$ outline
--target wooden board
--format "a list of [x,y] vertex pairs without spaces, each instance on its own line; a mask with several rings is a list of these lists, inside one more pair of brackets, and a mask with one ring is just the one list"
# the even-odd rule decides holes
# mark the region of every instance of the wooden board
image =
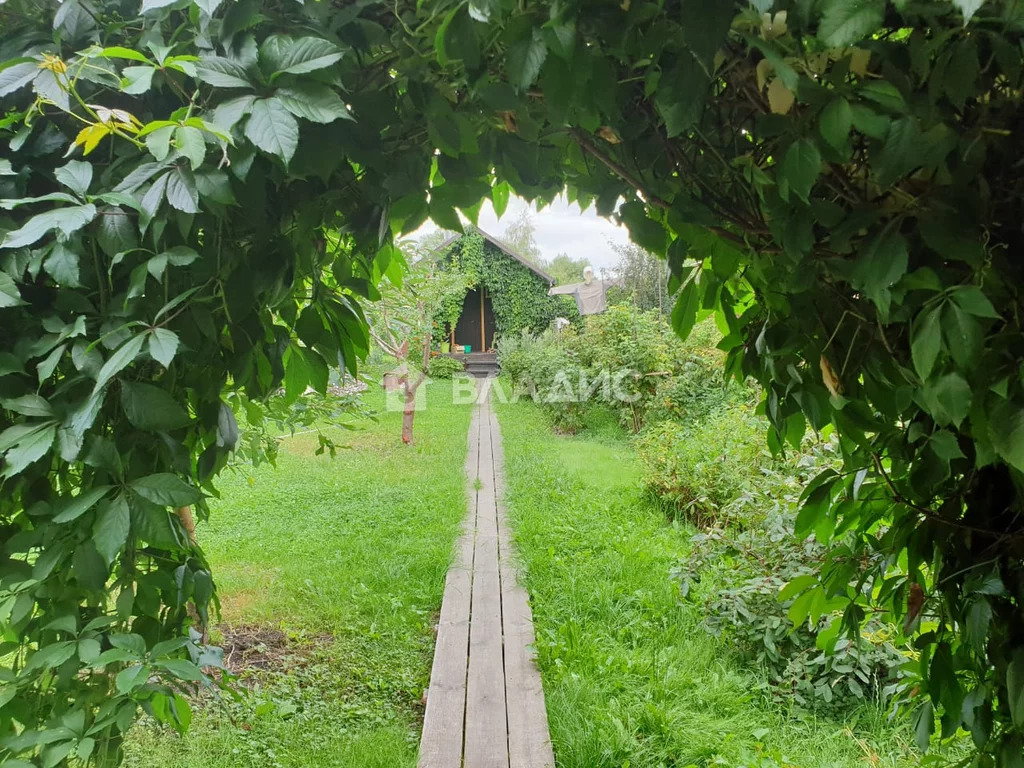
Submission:
[[475,412],[469,428],[466,465],[467,483],[467,514],[462,525],[462,532],[456,544],[454,561],[447,574],[443,596],[421,740],[418,766],[422,768],[462,768],[462,758],[468,660],[468,652],[476,514],[476,494],[473,479],[478,469],[480,420]]
[[466,726],[464,759],[466,768],[508,768],[507,737],[507,720],[505,708],[505,683],[503,654],[501,590],[498,556],[497,508],[494,494],[491,431],[487,405],[478,406],[480,422],[480,458],[477,482],[477,524],[471,616],[466,712]]
[[492,408],[488,408],[491,430],[494,482],[496,492],[499,539],[499,563],[502,588],[502,603],[508,737],[510,768],[554,768],[554,757],[550,739],[543,687],[534,649],[535,639],[532,616],[526,591],[520,584],[504,501],[504,460],[499,428]]

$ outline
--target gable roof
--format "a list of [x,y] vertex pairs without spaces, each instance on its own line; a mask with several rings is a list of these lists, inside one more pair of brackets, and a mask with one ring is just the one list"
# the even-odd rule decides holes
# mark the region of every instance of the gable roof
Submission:
[[[477,227],[467,228],[467,234],[471,231],[475,231],[499,250],[529,269],[552,286],[556,283],[555,279],[547,273],[534,265],[526,259],[515,252],[508,246],[501,241]],[[450,237],[437,248],[434,253],[440,254],[450,245],[466,235],[455,234]]]

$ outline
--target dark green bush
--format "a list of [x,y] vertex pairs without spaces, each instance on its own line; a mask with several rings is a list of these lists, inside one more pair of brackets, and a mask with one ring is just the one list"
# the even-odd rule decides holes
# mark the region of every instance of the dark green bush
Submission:
[[[795,597],[799,587],[811,579],[824,558],[825,548],[813,538],[801,540],[793,534],[793,520],[803,485],[816,472],[836,463],[836,448],[831,442],[812,447],[777,469],[762,469],[726,507],[726,517],[743,525],[716,524],[692,537],[693,549],[674,571],[685,599],[703,603],[707,631],[726,638],[739,655],[765,671],[765,689],[775,697],[819,713],[832,713],[860,703],[895,704],[905,692],[904,668],[912,658],[896,627],[871,618],[852,639],[842,629],[841,612],[846,600],[824,600],[814,607]],[[857,591],[855,583],[850,585],[851,594]]]
[[526,330],[517,335],[500,336],[496,342],[496,355],[502,374],[508,376],[513,384],[517,384],[524,379],[529,370],[531,359],[542,343],[539,338],[532,335]]
[[464,371],[465,367],[461,361],[450,357],[438,356],[430,359],[428,366],[427,372],[429,376],[434,379],[451,379],[455,373]]
[[589,370],[591,377],[607,374],[612,377],[618,377],[620,393],[627,395],[628,399],[613,398],[612,405],[617,409],[621,423],[632,432],[639,432],[645,422],[647,412],[661,383],[672,378],[677,371],[680,353],[684,345],[673,333],[667,321],[656,311],[640,311],[630,305],[611,305],[604,313],[588,317],[573,346],[581,365]]
[[760,482],[762,471],[774,464],[764,445],[765,423],[741,406],[731,406],[714,412],[704,420],[696,422],[663,421],[649,427],[638,439],[636,444],[643,464],[644,481],[648,487],[671,511],[701,525],[717,522],[730,522],[728,504]]
[[[801,541],[792,531],[800,495],[807,481],[823,469],[839,465],[836,444],[830,440],[806,441],[801,451],[776,460],[763,446],[767,421],[755,415],[739,386],[727,391],[718,380],[701,387],[696,377],[687,389],[685,376],[677,383],[691,409],[680,414],[682,420],[665,420],[652,425],[637,440],[647,486],[672,514],[682,516],[702,529],[692,537],[693,549],[674,571],[684,598],[702,603],[707,631],[726,638],[741,656],[764,670],[766,690],[805,709],[829,713],[863,701],[889,703],[904,691],[901,667],[909,660],[894,643],[896,628],[877,621],[868,622],[855,640],[840,635],[842,603],[813,605],[791,598],[789,584],[802,585],[821,564],[825,549],[812,538]],[[687,419],[699,410],[701,418]]]

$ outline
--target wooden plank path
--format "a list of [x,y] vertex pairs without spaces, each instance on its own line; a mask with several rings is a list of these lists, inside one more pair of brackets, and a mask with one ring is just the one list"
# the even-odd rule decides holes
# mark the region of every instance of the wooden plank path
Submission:
[[542,683],[532,648],[534,641],[532,615],[525,590],[519,585],[504,503],[503,454],[499,428],[489,397],[491,379],[478,380],[478,396],[470,426],[466,465],[468,510],[456,548],[456,557],[447,575],[420,746],[419,768],[554,768]]

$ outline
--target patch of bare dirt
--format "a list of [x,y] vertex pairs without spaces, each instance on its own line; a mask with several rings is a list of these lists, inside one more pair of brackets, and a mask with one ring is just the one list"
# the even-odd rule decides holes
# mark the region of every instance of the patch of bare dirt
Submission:
[[318,648],[330,644],[333,639],[332,635],[300,636],[290,636],[278,628],[258,625],[222,625],[217,628],[221,636],[217,644],[224,650],[223,665],[233,674],[241,677],[247,674],[271,671],[280,671],[306,663]]

